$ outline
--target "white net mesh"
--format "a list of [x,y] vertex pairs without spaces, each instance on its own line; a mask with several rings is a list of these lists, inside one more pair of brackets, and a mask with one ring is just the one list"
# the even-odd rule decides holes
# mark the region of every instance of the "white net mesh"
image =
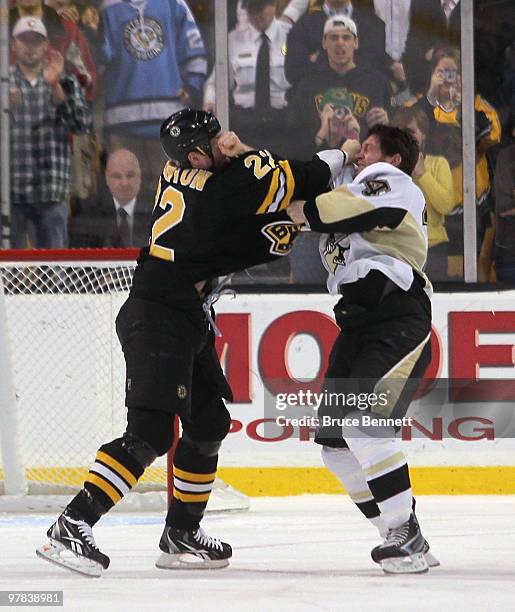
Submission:
[[[124,393],[124,359],[115,332],[115,317],[128,293],[134,268],[134,262],[48,263],[0,263],[0,274],[3,286],[12,380],[16,397],[14,412],[17,432],[16,447],[29,493],[70,494],[80,486],[99,446],[123,433],[125,424]],[[160,458],[146,471],[139,488],[166,489],[166,458]],[[0,494],[3,490],[4,466],[7,449],[3,448],[0,454]]]

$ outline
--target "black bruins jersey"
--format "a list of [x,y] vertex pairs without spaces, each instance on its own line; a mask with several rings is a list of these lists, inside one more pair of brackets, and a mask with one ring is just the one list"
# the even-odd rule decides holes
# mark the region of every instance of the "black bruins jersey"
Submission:
[[179,299],[186,289],[195,283],[242,270],[289,254],[295,237],[300,228],[290,220],[285,210],[292,200],[313,198],[327,190],[331,177],[330,166],[316,155],[311,162],[299,162],[283,160],[265,150],[251,151],[230,161],[224,169],[214,172],[198,169],[179,169],[169,162],[165,165],[158,184],[151,221],[149,246],[142,249],[134,277],[132,294],[141,297],[169,300]]

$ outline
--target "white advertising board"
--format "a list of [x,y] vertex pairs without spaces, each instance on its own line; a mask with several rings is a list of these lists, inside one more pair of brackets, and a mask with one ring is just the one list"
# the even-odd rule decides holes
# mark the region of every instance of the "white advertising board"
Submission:
[[[305,427],[303,440],[299,440],[299,435],[285,427],[264,428],[265,380],[292,378],[311,379],[322,376],[332,342],[338,330],[332,317],[332,308],[336,300],[333,296],[291,294],[240,295],[234,299],[224,298],[217,304],[218,324],[223,334],[217,341],[217,349],[235,396],[235,402],[229,405],[233,421],[232,430],[224,444],[222,462],[226,466],[322,466],[318,447],[310,440],[312,433]],[[472,293],[436,294],[433,299],[433,358],[427,373],[428,378],[478,379],[477,386],[473,386],[472,393],[502,410],[508,420],[513,418],[515,411],[515,291],[494,293]],[[515,465],[515,440],[496,437],[493,425],[484,416],[483,404],[478,401],[476,413],[467,424],[456,419],[440,433],[437,425],[423,437],[405,443],[412,465]],[[498,385],[492,379],[504,379],[502,399],[498,397]],[[506,379],[513,379],[514,383],[506,397]]]

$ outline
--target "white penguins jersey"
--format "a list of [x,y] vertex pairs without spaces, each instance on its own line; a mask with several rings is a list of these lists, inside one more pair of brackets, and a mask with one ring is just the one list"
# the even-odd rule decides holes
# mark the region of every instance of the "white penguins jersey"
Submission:
[[373,269],[380,271],[403,290],[409,290],[414,280],[414,270],[426,281],[425,290],[430,298],[433,289],[423,270],[427,257],[427,225],[424,195],[409,176],[391,164],[379,162],[366,167],[349,183],[343,184],[305,204],[304,212],[312,230],[322,232],[320,243],[320,252],[323,263],[329,274],[327,286],[330,293],[339,294],[341,284],[353,283],[364,277]]

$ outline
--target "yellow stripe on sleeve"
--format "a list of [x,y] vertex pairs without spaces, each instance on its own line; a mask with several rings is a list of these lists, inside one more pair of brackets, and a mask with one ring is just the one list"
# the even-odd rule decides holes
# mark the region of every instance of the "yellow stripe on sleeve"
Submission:
[[105,480],[102,477],[89,472],[85,480],[93,484],[99,488],[107,494],[108,496],[115,504],[120,501],[122,497],[114,487],[113,487]]
[[199,483],[205,483],[210,482],[214,480],[216,476],[216,472],[207,474],[198,473],[194,473],[186,471],[180,469],[173,465],[173,474],[179,478],[183,480]]
[[115,471],[132,487],[137,483],[137,478],[133,476],[131,472],[120,463],[110,456],[102,451],[98,451],[96,458],[107,465]]
[[280,166],[283,169],[286,176],[286,194],[282,200],[280,204],[279,210],[283,210],[289,205],[294,192],[295,182],[289,161],[283,160],[278,162]]
[[280,168],[276,168],[273,173],[271,182],[268,193],[263,201],[256,214],[263,214],[267,212],[268,208],[273,201],[276,195],[278,188],[279,182]]

